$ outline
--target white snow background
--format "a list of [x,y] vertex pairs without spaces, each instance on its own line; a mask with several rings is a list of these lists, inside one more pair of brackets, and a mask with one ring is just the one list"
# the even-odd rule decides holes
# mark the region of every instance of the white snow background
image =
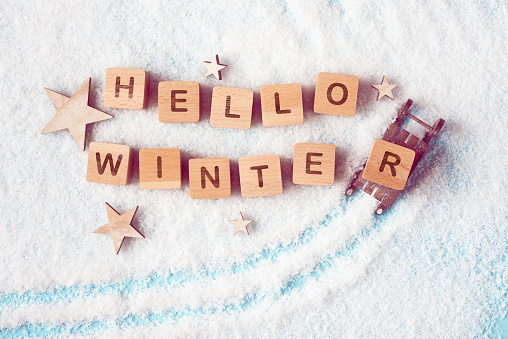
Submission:
[[[0,105],[2,133],[0,137],[0,336],[189,337],[433,337],[466,338],[491,335],[498,320],[506,316],[508,278],[507,189],[507,14],[505,1],[371,1],[367,0],[311,1],[3,1],[0,5]],[[354,172],[365,162],[375,139],[379,138],[408,98],[415,100],[410,112],[431,125],[438,117],[447,120],[443,131],[433,142],[402,195],[383,217],[372,215],[378,201],[361,191],[346,200],[344,192]],[[87,77],[92,77],[90,105],[116,117],[88,127],[88,141],[128,144],[136,149],[131,185],[123,187],[96,184],[85,181],[88,152],[80,152],[68,131],[41,135],[42,128],[57,113],[43,90],[44,86],[70,97]],[[184,155],[184,187],[176,190],[142,190],[139,186],[137,154],[140,148],[179,147]],[[300,142],[334,143],[337,148],[336,183],[330,187],[293,185],[291,179],[293,146]],[[108,67],[141,68],[151,73],[150,104],[148,110],[109,109],[103,105],[105,72]],[[190,124],[163,124],[157,119],[157,84],[169,80],[199,81],[202,87],[202,121]],[[315,78],[320,71],[360,76],[357,112],[353,118],[312,113]],[[265,128],[261,123],[259,88],[265,84],[302,83],[306,121],[302,125]],[[196,157],[228,157],[232,163],[233,197],[216,200],[191,200],[188,192],[187,160]],[[280,154],[282,161],[284,193],[275,197],[247,198],[240,197],[237,159],[246,155]],[[211,127],[208,121],[212,88],[218,85],[254,89],[253,127],[247,131]],[[140,205],[133,224],[147,238],[127,239],[116,257],[111,238],[91,232],[107,222],[106,200],[121,213]],[[222,81],[204,77],[204,60],[211,60],[216,53],[226,65]],[[399,86],[394,89],[395,100],[376,100],[377,92],[371,85],[380,83],[383,75]],[[253,221],[250,236],[232,233],[231,221],[240,212]],[[411,121],[406,127],[421,138],[425,130]]]

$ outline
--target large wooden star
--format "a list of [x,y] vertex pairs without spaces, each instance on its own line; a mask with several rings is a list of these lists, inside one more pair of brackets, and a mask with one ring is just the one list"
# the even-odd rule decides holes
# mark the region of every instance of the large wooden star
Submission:
[[138,206],[121,215],[113,208],[106,202],[106,206],[109,223],[93,231],[93,233],[104,234],[110,234],[113,238],[115,249],[116,254],[118,254],[123,242],[125,237],[144,238],[144,236],[140,233],[133,227],[131,225],[132,220],[136,212],[137,212]]
[[202,62],[205,64],[207,68],[207,73],[206,71],[205,77],[207,77],[213,74],[218,80],[222,80],[221,70],[228,66],[227,65],[221,64],[219,62],[219,58],[217,54],[213,62],[207,61]]
[[235,229],[233,235],[237,234],[240,231],[242,231],[248,235],[249,235],[248,231],[246,226],[250,224],[253,221],[251,220],[244,220],[242,213],[240,211],[239,216],[240,217],[236,220],[228,221],[235,226]]
[[379,85],[373,85],[371,86],[378,90],[378,96],[377,100],[381,99],[382,97],[386,96],[393,100],[394,98],[392,91],[399,84],[389,84],[386,78],[386,76],[383,76],[382,83]]
[[85,143],[86,125],[92,123],[113,118],[113,116],[88,106],[91,78],[88,78],[74,94],[70,98],[49,89],[44,88],[53,105],[57,111],[57,113],[41,132],[44,134],[61,130],[68,129],[75,140],[79,148],[83,151],[85,150]]

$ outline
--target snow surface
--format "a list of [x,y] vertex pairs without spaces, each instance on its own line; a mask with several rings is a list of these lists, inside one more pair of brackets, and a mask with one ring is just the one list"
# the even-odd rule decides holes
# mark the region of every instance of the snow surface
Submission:
[[[0,181],[0,336],[187,337],[312,337],[475,337],[488,335],[507,312],[508,267],[507,200],[507,14],[505,1],[375,1],[364,0],[264,1],[37,1],[3,0],[0,6],[0,106],[2,127]],[[174,147],[182,149],[185,161],[194,157],[229,157],[232,162],[233,197],[225,200],[190,200],[187,174],[182,190],[140,190],[137,159],[133,166],[133,182],[124,188],[85,182],[87,152],[80,152],[68,131],[40,135],[41,130],[56,112],[42,88],[46,87],[70,97],[88,76],[92,77],[91,105],[116,117],[88,128],[88,141],[123,143],[135,148]],[[373,216],[376,200],[360,191],[347,200],[343,194],[353,172],[365,162],[374,140],[380,136],[408,97],[415,101],[411,112],[431,125],[438,117],[446,120],[445,128],[431,146],[402,196],[385,216]],[[149,110],[113,110],[103,106],[105,72],[108,67],[144,68],[152,74]],[[292,185],[291,180],[292,150],[297,142],[335,143],[338,163],[335,184],[329,187]],[[157,83],[168,80],[195,80],[202,84],[202,121],[194,124],[162,124],[157,119]],[[360,79],[357,113],[353,118],[311,113],[316,74],[323,71],[357,75]],[[262,85],[301,82],[304,93],[305,121],[302,125],[266,128],[261,125],[259,89]],[[284,193],[280,196],[247,199],[240,196],[237,159],[245,155],[280,154],[282,161]],[[209,121],[211,91],[216,85],[254,89],[255,97],[253,128],[247,131],[211,127]],[[111,238],[90,232],[107,222],[105,200],[122,213],[139,204],[140,208],[133,223],[147,239],[127,239],[119,255],[115,257]],[[202,63],[217,54],[226,65],[222,81],[203,77],[206,70]],[[369,86],[380,83],[383,75],[400,86],[394,89],[395,100],[376,100],[377,91]],[[234,235],[229,221],[241,211],[246,219],[254,219],[250,236]],[[412,121],[407,128],[422,137],[424,130]]]

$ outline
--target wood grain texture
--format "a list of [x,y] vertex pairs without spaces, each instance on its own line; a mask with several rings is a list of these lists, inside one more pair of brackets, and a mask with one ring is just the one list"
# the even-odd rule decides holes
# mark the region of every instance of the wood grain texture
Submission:
[[211,126],[239,129],[250,129],[252,117],[253,99],[254,91],[247,89],[224,87],[214,87],[212,97],[210,122]]
[[104,103],[105,106],[113,108],[134,109],[147,109],[148,105],[150,80],[150,74],[142,69],[122,68],[107,68],[106,73]]
[[244,197],[256,197],[277,195],[282,194],[283,190],[281,172],[280,157],[277,155],[263,155],[257,156],[243,157],[239,158],[239,169],[241,188],[241,195]]
[[260,87],[260,91],[263,126],[272,126],[295,125],[303,123],[304,118],[303,111],[302,90],[301,85],[297,83],[292,84],[270,85]]
[[200,84],[195,81],[165,81],[158,84],[158,116],[160,122],[169,123],[194,123],[200,121]]
[[119,185],[124,186],[130,183],[131,174],[132,148],[126,145],[103,143],[91,142],[89,148],[89,154],[88,159],[86,180],[90,182],[113,185]]
[[293,184],[312,185],[331,185],[334,183],[335,165],[335,145],[331,144],[311,143],[298,143],[294,145],[293,168]]
[[204,199],[227,198],[231,196],[230,162],[228,158],[198,158],[198,159],[189,159],[189,177],[190,195],[192,199]]
[[314,108],[314,112],[318,113],[335,115],[350,116],[354,116],[356,111],[356,107],[358,91],[359,78],[355,76],[335,73],[328,73],[322,72],[318,74],[315,89]]
[[156,148],[152,149],[141,149],[139,152],[139,163],[140,185],[141,189],[167,189],[180,188],[182,187],[181,164],[181,151],[176,148]]

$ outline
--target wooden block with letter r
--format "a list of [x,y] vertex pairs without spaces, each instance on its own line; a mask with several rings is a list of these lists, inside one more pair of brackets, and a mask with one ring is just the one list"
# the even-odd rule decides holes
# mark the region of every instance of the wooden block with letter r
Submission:
[[249,89],[234,88],[226,87],[214,87],[212,97],[210,122],[211,126],[218,127],[222,127],[240,129],[251,129],[251,123],[253,103],[253,91]]
[[139,153],[139,163],[140,185],[141,189],[164,189],[181,188],[182,184],[181,169],[181,151],[176,148],[156,148],[152,149],[141,149]]
[[318,74],[315,89],[314,108],[314,112],[325,114],[351,116],[355,115],[359,82],[359,78],[355,76],[342,74],[322,72]]
[[303,113],[302,89],[300,83],[295,83],[291,84],[269,85],[260,87],[260,91],[263,126],[269,126],[295,125],[303,123],[304,118]]
[[277,195],[283,193],[280,159],[279,155],[263,155],[259,156],[239,157],[239,169],[241,189],[241,193],[243,197],[256,197]]
[[311,143],[299,143],[294,146],[293,169],[293,184],[314,185],[332,185],[334,181],[335,167],[335,145],[331,144]]
[[158,84],[158,114],[160,122],[169,123],[192,123],[200,121],[200,84],[195,81],[165,81]]
[[198,158],[198,159],[189,159],[189,177],[190,195],[192,199],[204,199],[227,198],[231,196],[230,162],[228,158]]
[[141,69],[121,68],[108,68],[106,71],[106,75],[104,101],[104,105],[112,108],[135,109],[147,109],[148,104],[150,81],[150,73]]
[[131,173],[132,151],[131,147],[124,145],[92,142],[89,146],[89,152],[87,170],[86,180],[90,182],[113,185],[128,185],[130,182]]

